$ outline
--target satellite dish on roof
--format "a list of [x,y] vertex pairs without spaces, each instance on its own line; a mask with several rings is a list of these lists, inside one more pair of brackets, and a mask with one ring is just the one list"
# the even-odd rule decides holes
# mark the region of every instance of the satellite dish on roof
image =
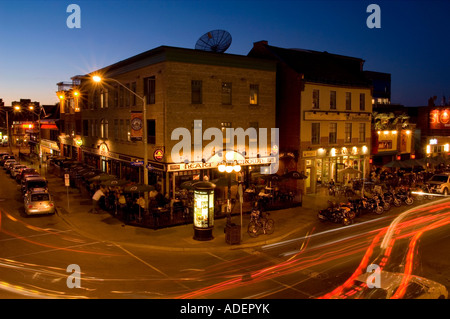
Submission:
[[195,49],[200,50],[211,52],[215,52],[222,53],[226,51],[230,45],[232,40],[230,33],[224,30],[214,30],[206,33],[199,38],[195,46]]

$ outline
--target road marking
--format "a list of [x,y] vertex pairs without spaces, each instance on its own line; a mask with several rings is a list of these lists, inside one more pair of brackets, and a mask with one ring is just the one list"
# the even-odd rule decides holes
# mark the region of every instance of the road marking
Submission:
[[166,277],[170,277],[162,271],[135,255],[123,247],[116,243],[114,243],[117,247],[121,249],[128,254],[134,258],[141,262],[145,265],[157,272]]
[[165,277],[169,279],[173,280],[179,285],[185,289],[190,289],[190,288],[184,285],[178,281],[178,280],[171,277],[165,273],[154,266],[145,261],[132,253],[123,247],[116,243],[112,243],[116,246],[131,256],[150,268],[159,273]]
[[214,254],[210,252],[208,252],[206,253],[220,260],[225,262],[229,262],[229,260],[227,260]]

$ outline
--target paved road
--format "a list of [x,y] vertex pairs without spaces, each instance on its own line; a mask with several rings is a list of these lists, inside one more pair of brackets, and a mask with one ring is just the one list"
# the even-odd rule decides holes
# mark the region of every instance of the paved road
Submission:
[[[276,221],[277,231],[272,237],[264,237],[254,240],[245,236],[241,245],[229,245],[224,242],[223,221],[216,222],[215,239],[209,242],[200,242],[192,240],[192,225],[175,227],[157,231],[124,225],[108,214],[90,215],[83,210],[85,198],[72,191],[70,197],[73,204],[71,209],[64,209],[66,199],[61,179],[49,176],[51,189],[58,198],[59,213],[53,216],[26,217],[23,212],[21,196],[17,189],[17,183],[1,170],[0,175],[0,298],[7,298],[203,298],[317,298],[332,291],[348,279],[358,266],[375,236],[389,225],[406,207],[396,208],[382,215],[365,215],[357,219],[355,224],[349,227],[319,222],[314,215],[317,203],[305,201],[304,207],[272,213]],[[449,261],[444,252],[448,250],[448,225],[425,232],[418,247],[415,270],[421,275],[449,286]],[[426,209],[412,220],[410,227],[401,230],[404,236],[396,241],[394,257],[390,259],[390,268],[402,271],[411,236],[441,215],[442,211],[430,212]],[[81,273],[81,288],[68,288],[67,281],[72,272],[67,269],[69,265],[79,265]]]

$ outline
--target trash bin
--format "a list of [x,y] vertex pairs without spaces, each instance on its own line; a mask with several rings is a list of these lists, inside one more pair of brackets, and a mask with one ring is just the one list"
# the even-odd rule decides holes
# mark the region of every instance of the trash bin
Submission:
[[229,224],[227,224],[225,228],[226,239],[226,243],[233,245],[234,244],[240,244],[241,238],[241,232],[240,225],[237,225],[233,223]]

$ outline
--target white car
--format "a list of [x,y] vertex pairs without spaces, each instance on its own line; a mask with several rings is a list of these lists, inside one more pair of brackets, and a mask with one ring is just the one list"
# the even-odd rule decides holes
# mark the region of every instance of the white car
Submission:
[[[395,293],[400,286],[401,282],[405,275],[401,273],[393,273],[382,270],[380,273],[380,288],[368,288],[367,283],[367,279],[373,273],[364,273],[356,278],[352,286],[343,291],[338,298],[361,299],[390,299]],[[448,291],[444,285],[422,277],[411,275],[402,299],[448,299]]]
[[15,178],[16,175],[19,174],[22,168],[27,168],[27,166],[22,164],[15,164],[10,171],[11,177]]
[[27,215],[42,214],[55,214],[55,206],[52,197],[49,193],[47,189],[41,188],[34,188],[25,194],[24,198],[24,202],[25,212]]
[[436,174],[434,175],[426,182],[429,186],[432,193],[436,193],[445,195],[446,196],[450,194],[450,174],[446,173],[442,173],[440,174]]

